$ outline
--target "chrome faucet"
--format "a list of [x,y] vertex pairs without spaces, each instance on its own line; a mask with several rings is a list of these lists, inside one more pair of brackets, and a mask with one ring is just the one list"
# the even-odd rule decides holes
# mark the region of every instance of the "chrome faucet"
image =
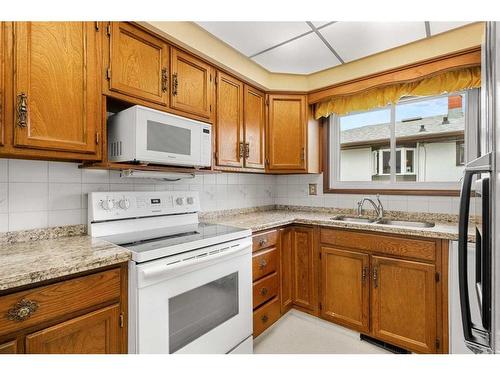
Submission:
[[375,203],[371,198],[365,197],[360,201],[357,204],[357,212],[358,216],[362,216],[363,212],[363,206],[366,201],[370,202],[374,208],[375,212],[377,216],[377,220],[379,220],[383,218],[384,214],[384,209],[382,204],[379,198],[379,194],[378,193],[376,197],[377,203]]

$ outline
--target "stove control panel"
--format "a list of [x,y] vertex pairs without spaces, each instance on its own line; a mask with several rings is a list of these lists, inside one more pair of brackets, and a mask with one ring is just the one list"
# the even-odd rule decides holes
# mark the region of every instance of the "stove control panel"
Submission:
[[200,210],[200,205],[198,192],[194,191],[160,191],[156,192],[97,192],[89,193],[88,200],[89,214],[89,222],[130,218],[137,217],[144,217],[197,212]]

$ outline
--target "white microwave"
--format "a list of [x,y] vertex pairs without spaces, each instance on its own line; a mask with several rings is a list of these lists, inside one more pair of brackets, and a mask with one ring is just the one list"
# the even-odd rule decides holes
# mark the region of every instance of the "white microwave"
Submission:
[[127,162],[159,164],[194,167],[209,167],[211,163],[211,150],[212,146],[211,131],[211,125],[179,116],[137,105],[117,113],[108,118],[108,160],[115,162]]

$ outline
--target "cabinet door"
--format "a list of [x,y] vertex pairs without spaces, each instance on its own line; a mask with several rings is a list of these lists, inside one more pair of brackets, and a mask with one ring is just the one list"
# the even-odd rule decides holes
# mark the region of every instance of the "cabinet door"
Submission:
[[120,312],[118,305],[113,305],[70,320],[26,336],[26,353],[31,354],[111,354],[120,352],[120,338],[119,334],[120,330],[119,324]]
[[263,169],[265,166],[265,95],[264,93],[245,84],[244,99],[244,131],[245,153],[245,167],[250,168]]
[[110,64],[108,73],[109,85],[109,90],[162,105],[168,106],[168,45],[160,39],[126,22],[113,22],[110,38],[110,54],[109,58]]
[[269,95],[269,106],[268,135],[267,139],[268,149],[268,170],[297,171],[302,171],[306,170],[306,146],[307,142],[306,127],[307,123],[306,114],[306,97],[302,95]]
[[280,274],[281,278],[280,285],[281,313],[282,314],[289,310],[292,306],[293,301],[292,276],[293,267],[292,248],[293,232],[290,228],[280,229]]
[[369,255],[361,253],[336,249],[328,247],[321,247],[321,273],[322,279],[321,284],[322,298],[321,314],[323,318],[330,320],[334,322],[365,333],[369,333]]
[[18,353],[17,346],[17,340],[14,340],[10,341],[0,344],[0,354],[16,354]]
[[415,352],[426,353],[436,353],[436,294],[435,265],[418,262],[372,256],[372,312],[373,332],[374,336],[380,339],[406,348]]
[[16,112],[14,145],[39,149],[67,151],[86,153],[97,153],[96,141],[101,119],[100,60],[99,35],[94,22],[15,22],[15,82],[14,95]]
[[171,107],[177,110],[203,117],[207,119],[211,117],[212,91],[212,67],[190,55],[176,49],[172,49],[171,60],[172,79],[171,100]]
[[5,55],[4,57],[5,52],[4,37],[4,31],[5,23],[0,21],[0,146],[4,146],[4,137],[5,115],[5,96],[4,77]]
[[313,243],[313,228],[293,228],[293,304],[309,310],[315,310],[314,256]]
[[217,134],[216,138],[217,148],[217,165],[222,166],[242,167],[244,156],[243,129],[243,83],[221,72],[217,72],[217,119],[216,124]]

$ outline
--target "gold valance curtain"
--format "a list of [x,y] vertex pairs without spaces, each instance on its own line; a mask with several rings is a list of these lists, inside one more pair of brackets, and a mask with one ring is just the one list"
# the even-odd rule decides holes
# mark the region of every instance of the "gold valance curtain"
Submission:
[[328,116],[332,114],[342,115],[350,112],[367,110],[381,107],[398,102],[403,96],[427,96],[453,92],[480,87],[481,83],[481,68],[477,66],[441,73],[415,81],[391,84],[386,86],[374,88],[350,95],[332,97],[315,105],[315,119]]

